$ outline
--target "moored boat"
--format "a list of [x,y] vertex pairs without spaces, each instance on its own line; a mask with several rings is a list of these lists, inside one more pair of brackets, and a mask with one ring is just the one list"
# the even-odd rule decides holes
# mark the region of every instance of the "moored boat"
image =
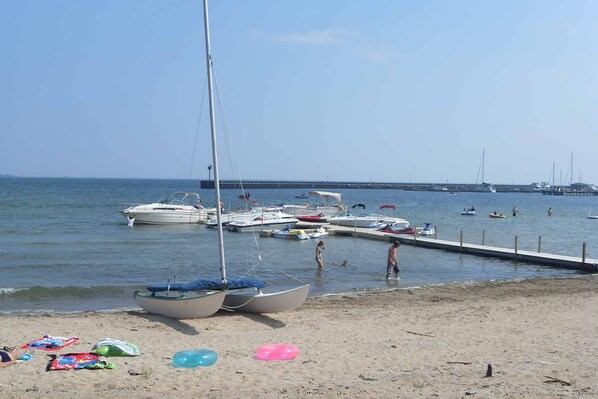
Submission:
[[280,238],[292,240],[306,240],[311,237],[303,230],[299,229],[294,229],[290,226],[286,226],[285,228],[278,230],[273,230],[271,234],[275,238]]
[[418,232],[419,235],[424,236],[434,236],[435,234],[435,227],[430,224],[432,223],[425,223],[425,226],[419,231]]
[[161,199],[157,202],[132,206],[122,210],[120,212],[130,223],[133,219],[135,224],[152,224],[156,225],[163,224],[181,224],[198,223],[207,220],[210,211],[202,206],[199,194],[191,192],[175,192],[169,196]]
[[235,232],[242,232],[266,230],[288,225],[294,227],[299,221],[298,219],[288,214],[279,211],[277,212],[266,212],[261,215],[256,216],[250,220],[235,221],[228,223],[227,227],[228,231]]

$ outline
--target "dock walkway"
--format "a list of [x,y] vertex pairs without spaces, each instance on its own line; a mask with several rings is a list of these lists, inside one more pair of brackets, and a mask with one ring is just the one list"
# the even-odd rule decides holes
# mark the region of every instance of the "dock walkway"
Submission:
[[[403,244],[466,254],[504,259],[519,262],[542,264],[561,268],[591,272],[598,272],[598,260],[594,259],[569,256],[521,250],[513,248],[505,248],[483,245],[464,243],[419,236],[387,233],[365,228],[356,228],[332,225],[325,225],[331,235],[345,236],[370,239],[389,242],[397,240]],[[315,224],[301,223],[295,228],[306,229],[314,228]],[[262,235],[269,235],[270,231],[264,231]]]

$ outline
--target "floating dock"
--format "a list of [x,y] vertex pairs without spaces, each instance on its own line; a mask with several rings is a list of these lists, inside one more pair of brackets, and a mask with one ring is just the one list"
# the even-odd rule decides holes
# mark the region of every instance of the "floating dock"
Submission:
[[[365,228],[356,228],[332,225],[325,225],[330,235],[345,236],[391,242],[397,240],[403,244],[479,256],[497,258],[519,262],[542,264],[554,267],[589,272],[598,272],[598,260],[594,259],[560,255],[529,251],[519,250],[515,248],[505,248],[490,246],[464,243],[414,235],[393,234]],[[315,225],[307,223],[299,223],[295,228],[307,230],[313,229]],[[261,236],[271,236],[271,231],[262,231]]]

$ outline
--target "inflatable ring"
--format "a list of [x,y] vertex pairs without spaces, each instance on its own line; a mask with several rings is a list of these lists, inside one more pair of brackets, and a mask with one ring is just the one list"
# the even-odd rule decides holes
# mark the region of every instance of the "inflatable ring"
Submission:
[[169,364],[174,367],[189,368],[194,368],[200,366],[204,367],[213,365],[217,361],[218,357],[216,353],[210,350],[202,349],[198,350],[187,350],[176,353],[173,357],[173,362]]
[[293,345],[289,344],[268,344],[260,347],[256,350],[256,355],[253,357],[258,360],[290,360],[295,358],[299,353],[299,349]]

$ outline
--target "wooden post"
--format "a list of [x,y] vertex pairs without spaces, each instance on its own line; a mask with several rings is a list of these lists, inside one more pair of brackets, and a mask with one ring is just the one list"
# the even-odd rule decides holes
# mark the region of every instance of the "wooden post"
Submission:
[[460,252],[462,252],[463,246],[463,230],[461,230],[460,233]]
[[539,236],[538,243],[538,253],[541,253],[541,248],[542,236]]
[[515,245],[514,250],[515,256],[515,260],[517,259],[518,251],[518,236],[515,236]]
[[417,233],[418,235],[417,227],[415,227],[414,235],[413,244],[415,247],[417,243]]
[[437,226],[434,226],[434,232],[435,230],[434,238],[437,239],[437,235],[438,229],[437,231]]
[[483,230],[482,235],[482,246],[486,245],[485,244],[485,230]]
[[585,264],[586,254],[586,242],[583,242],[582,249],[582,264]]

